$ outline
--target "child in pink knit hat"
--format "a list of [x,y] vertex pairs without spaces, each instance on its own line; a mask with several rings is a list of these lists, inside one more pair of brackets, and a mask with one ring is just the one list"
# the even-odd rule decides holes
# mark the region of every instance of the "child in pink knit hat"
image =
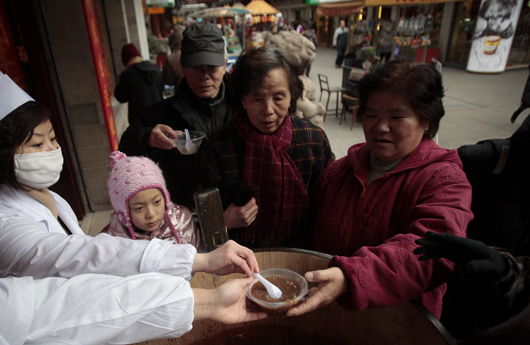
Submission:
[[182,244],[188,243],[193,245],[200,251],[201,243],[196,224],[192,221],[192,212],[187,208],[173,203],[170,198],[162,172],[153,161],[145,157],[128,157],[120,151],[114,151],[109,156],[109,164],[111,169],[107,184],[110,200],[115,211],[111,216],[110,223],[101,231],[114,236],[144,240],[149,240],[156,238]]

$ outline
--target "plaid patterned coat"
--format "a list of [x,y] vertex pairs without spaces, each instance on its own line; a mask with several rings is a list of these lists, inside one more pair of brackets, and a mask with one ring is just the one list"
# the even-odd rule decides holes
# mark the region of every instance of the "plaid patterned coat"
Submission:
[[[201,151],[200,162],[201,179],[200,188],[217,187],[221,194],[224,208],[228,207],[232,201],[227,189],[231,183],[243,181],[243,176],[245,152],[245,142],[239,135],[232,121],[213,136],[208,142],[206,147]],[[287,152],[299,171],[311,197],[311,193],[320,174],[335,158],[324,130],[306,120],[290,115],[292,123],[293,136],[291,146]],[[291,238],[279,243],[260,243],[261,246],[276,245],[292,245],[292,240],[298,233],[298,229],[291,229]],[[239,242],[254,248],[256,243],[245,243]],[[304,220],[299,227],[308,225]]]

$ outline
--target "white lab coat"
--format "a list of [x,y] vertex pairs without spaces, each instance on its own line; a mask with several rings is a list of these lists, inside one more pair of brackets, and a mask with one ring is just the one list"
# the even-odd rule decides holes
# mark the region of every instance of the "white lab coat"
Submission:
[[93,237],[83,234],[73,211],[66,201],[55,193],[51,192],[55,199],[60,217],[73,234],[68,236],[50,211],[43,205],[24,192],[2,185],[0,189],[0,277],[13,276],[30,276],[40,278],[56,276],[69,278],[80,274],[95,273],[123,276],[149,272],[159,272],[182,277],[188,281],[191,277],[192,267],[196,252],[196,248],[188,244],[175,244],[161,240],[143,241],[114,237],[104,234]]
[[157,338],[179,337],[191,330],[194,317],[193,312],[194,299],[193,292],[188,282],[181,278],[155,273],[147,273],[124,278],[115,276],[86,274],[69,279],[61,278],[48,278],[36,280],[30,277],[0,279],[0,344],[129,344]]

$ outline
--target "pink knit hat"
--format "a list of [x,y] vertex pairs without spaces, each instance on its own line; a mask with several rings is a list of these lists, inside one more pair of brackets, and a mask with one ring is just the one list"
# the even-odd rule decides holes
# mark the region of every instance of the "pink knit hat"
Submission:
[[110,200],[120,223],[128,228],[133,239],[137,239],[131,221],[129,205],[129,200],[137,193],[143,190],[153,188],[158,188],[164,196],[165,202],[165,220],[169,225],[177,243],[180,243],[178,236],[173,225],[168,216],[168,211],[170,207],[170,198],[162,172],[158,166],[151,160],[145,157],[128,157],[123,153],[119,151],[113,151],[109,156],[109,165],[111,170],[109,176],[107,184]]

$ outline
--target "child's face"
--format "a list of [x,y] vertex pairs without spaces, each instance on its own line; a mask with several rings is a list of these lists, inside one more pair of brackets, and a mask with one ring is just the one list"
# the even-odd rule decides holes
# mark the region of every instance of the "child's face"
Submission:
[[144,231],[151,232],[157,229],[164,220],[165,210],[165,203],[163,193],[157,188],[149,188],[141,191],[135,194],[129,201],[129,207],[131,216],[131,220],[134,226],[139,229]]

